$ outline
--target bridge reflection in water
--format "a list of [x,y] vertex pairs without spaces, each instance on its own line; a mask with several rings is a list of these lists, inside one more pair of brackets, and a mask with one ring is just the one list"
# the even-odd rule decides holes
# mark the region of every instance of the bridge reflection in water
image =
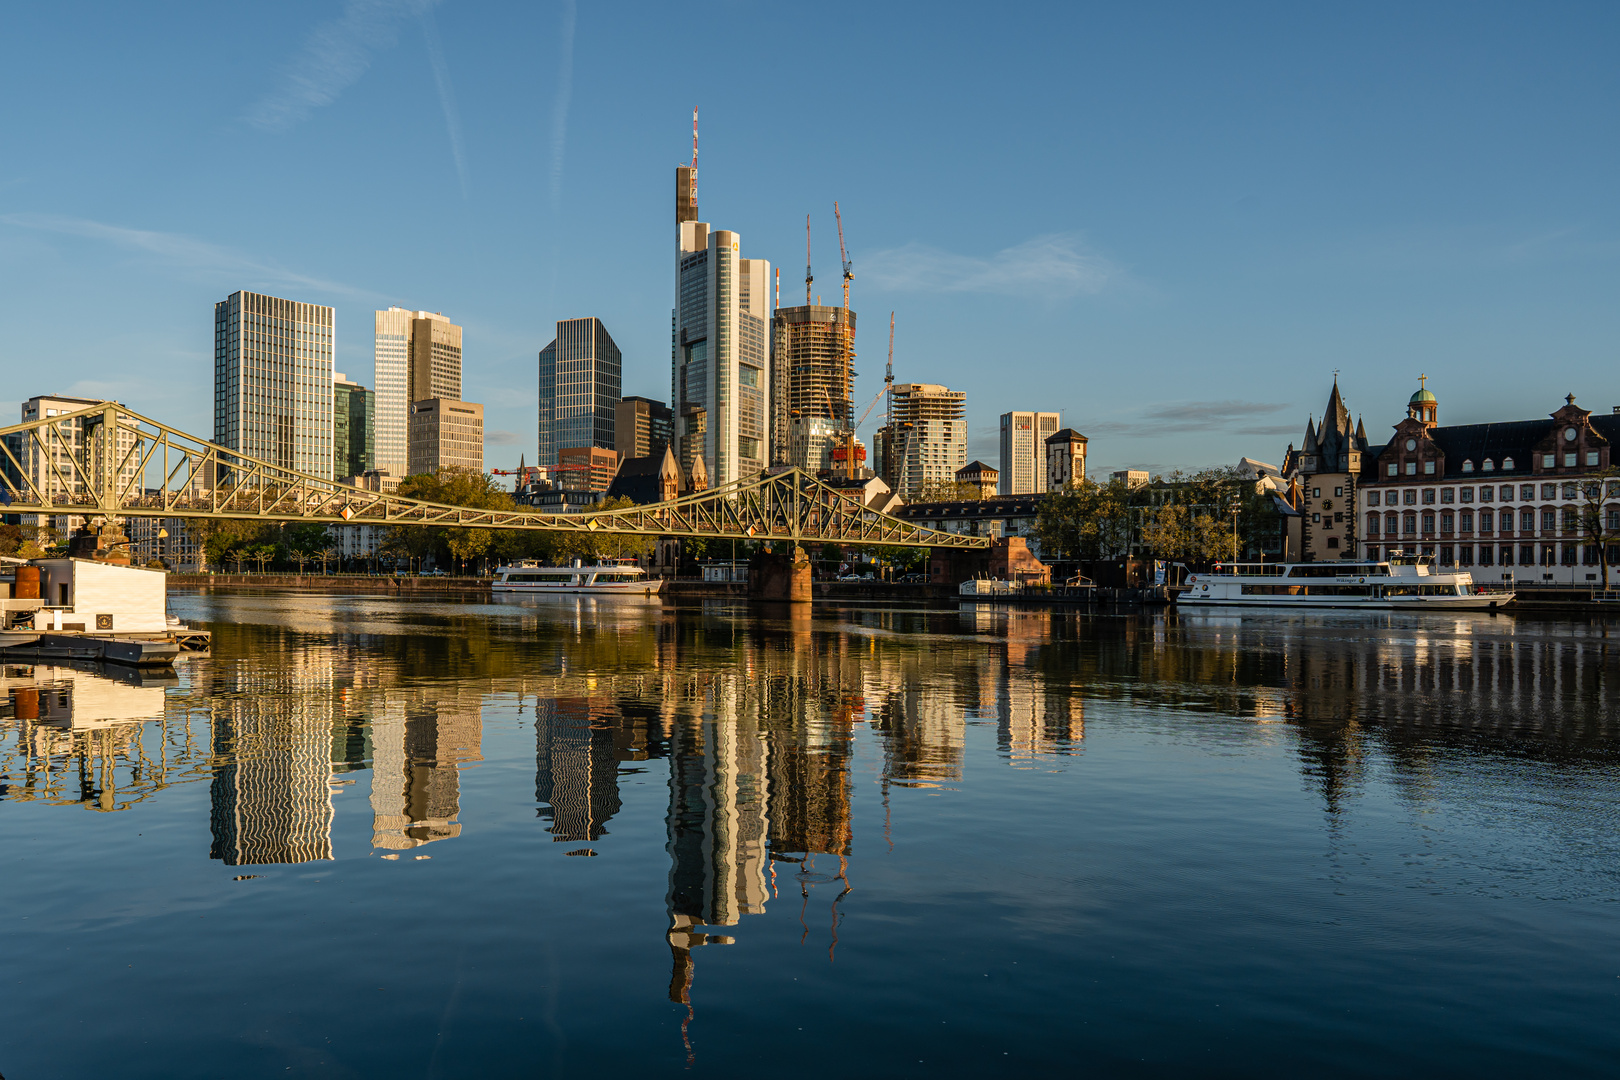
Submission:
[[212,655],[190,661],[166,684],[100,671],[29,665],[0,668],[0,798],[115,811],[185,785],[207,783],[212,858],[234,867],[333,859],[334,792],[366,785],[372,848],[390,857],[462,835],[461,774],[484,760],[484,709],[514,704],[534,730],[536,823],[555,843],[611,845],[614,819],[625,812],[620,776],[667,770],[668,933],[672,1001],[690,1003],[698,949],[732,941],[736,926],[787,895],[818,940],[835,950],[843,897],[857,887],[856,797],[882,799],[884,832],[865,843],[893,843],[887,810],[894,788],[928,789],[946,798],[962,780],[967,740],[992,736],[1007,768],[1057,768],[1119,704],[1154,706],[1165,729],[1184,739],[1287,738],[1328,819],[1351,812],[1371,768],[1391,774],[1405,799],[1427,800],[1452,752],[1541,759],[1581,768],[1614,760],[1620,712],[1615,646],[1601,627],[1426,616],[1170,617],[1112,620],[983,606],[941,612],[850,610],[812,617],[805,611],[567,600],[473,610],[364,600],[372,607],[220,598]]

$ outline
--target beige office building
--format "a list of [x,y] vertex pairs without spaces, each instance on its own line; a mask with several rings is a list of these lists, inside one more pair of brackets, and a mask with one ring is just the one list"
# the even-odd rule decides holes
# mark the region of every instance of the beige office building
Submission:
[[434,399],[458,400],[462,397],[463,329],[438,313],[392,307],[375,313],[375,366],[373,386],[375,393],[375,468],[397,476],[408,472],[411,415],[413,403]]
[[408,429],[409,433],[407,467],[407,475],[434,473],[447,466],[483,473],[484,407],[480,404],[445,398],[431,398],[412,403]]

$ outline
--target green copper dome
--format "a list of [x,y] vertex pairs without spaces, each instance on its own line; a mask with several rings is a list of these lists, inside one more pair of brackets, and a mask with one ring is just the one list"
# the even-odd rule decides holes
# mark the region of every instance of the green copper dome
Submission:
[[1435,395],[1430,392],[1425,388],[1420,388],[1420,390],[1414,393],[1409,400],[1409,404],[1432,403],[1437,403],[1437,399]]

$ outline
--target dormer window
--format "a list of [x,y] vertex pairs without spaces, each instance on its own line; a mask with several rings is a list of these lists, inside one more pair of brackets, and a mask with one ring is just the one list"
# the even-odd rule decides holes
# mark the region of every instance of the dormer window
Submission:
[[[1504,457],[1502,464],[1502,469],[1509,472],[1515,468],[1514,459],[1511,457]],[[1487,461],[1487,468],[1489,467],[1489,463]]]
[[1494,462],[1490,459],[1484,459],[1482,466],[1483,471],[1488,472],[1494,471],[1495,467]]
[[1469,459],[1464,461],[1461,468],[1463,473],[1472,473],[1474,470],[1474,464],[1471,459]]

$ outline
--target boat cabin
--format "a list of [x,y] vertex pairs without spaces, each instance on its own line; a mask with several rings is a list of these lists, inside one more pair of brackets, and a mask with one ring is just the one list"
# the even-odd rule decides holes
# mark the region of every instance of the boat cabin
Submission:
[[32,626],[38,631],[131,634],[162,634],[167,632],[166,572],[78,558],[34,559],[24,563],[8,560],[0,570],[0,600],[5,600],[8,616],[12,607],[34,611]]

